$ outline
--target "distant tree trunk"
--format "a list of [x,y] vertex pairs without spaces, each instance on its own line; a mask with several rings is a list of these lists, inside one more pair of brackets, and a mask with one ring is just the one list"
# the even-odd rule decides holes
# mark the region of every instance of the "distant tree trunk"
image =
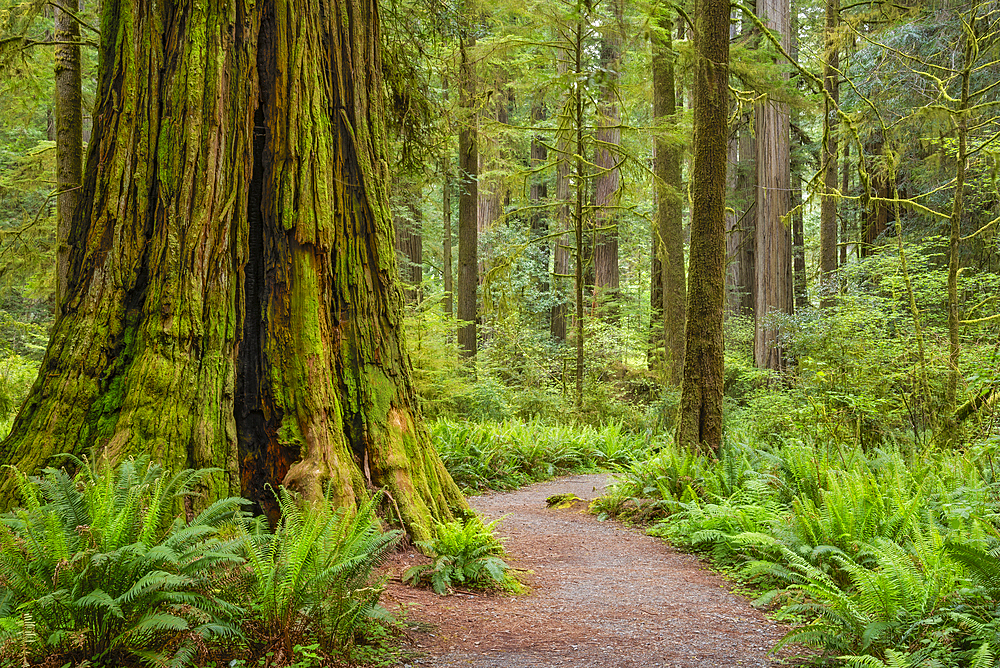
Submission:
[[575,193],[573,212],[575,271],[575,306],[576,310],[575,331],[576,363],[575,367],[576,407],[579,412],[583,405],[584,352],[584,260],[584,190],[587,179],[583,155],[584,145],[585,99],[583,75],[584,71],[583,62],[585,51],[584,33],[582,17],[576,21],[574,40],[573,115],[574,135],[573,186]]
[[[757,157],[756,238],[755,266],[756,280],[755,342],[754,346],[755,362],[757,367],[779,370],[784,366],[783,354],[779,345],[777,328],[768,320],[773,313],[791,313],[793,308],[792,282],[791,227],[782,219],[789,213],[790,187],[790,133],[788,104],[773,100],[769,100],[756,108]],[[786,52],[789,48],[789,0],[758,0],[757,9],[767,27],[779,34]]]
[[55,75],[56,176],[58,194],[57,203],[57,263],[55,308],[57,317],[61,314],[63,302],[66,298],[69,279],[70,237],[73,214],[79,200],[79,189],[83,180],[82,111],[80,31],[76,20],[64,7],[74,13],[78,12],[78,0],[62,0],[54,6]]
[[458,306],[458,343],[464,357],[475,357],[477,350],[477,299],[479,279],[478,265],[478,137],[475,106],[476,88],[475,64],[470,60],[469,50],[475,46],[475,38],[462,38],[460,45],[460,104],[463,115],[459,139],[460,194],[459,199],[459,245]]
[[837,104],[839,100],[839,52],[836,39],[836,32],[839,20],[839,0],[826,0],[825,53],[823,72],[824,96],[824,113],[822,159],[821,163],[823,186],[821,205],[820,240],[821,306],[827,309],[835,304],[836,284],[836,273],[838,266],[838,223],[837,218],[838,198],[837,194],[838,178],[838,127]]
[[692,213],[685,360],[677,436],[678,442],[682,447],[714,453],[720,450],[722,439],[723,363],[723,312],[725,296],[725,196],[726,180],[730,3],[725,0],[695,0],[693,16],[697,17],[695,40],[696,57],[694,79],[694,133],[692,183]]
[[[376,0],[304,0],[293,8],[282,0],[225,0],[207,4],[181,0],[160,5],[104,0],[97,111],[84,184],[74,218],[69,291],[36,382],[0,452],[0,462],[30,473],[62,451],[82,455],[92,450],[112,461],[146,453],[168,468],[213,467],[203,499],[242,493],[265,509],[274,509],[274,487],[280,484],[316,499],[328,483],[338,504],[349,507],[379,488],[387,489],[390,518],[398,518],[418,540],[429,538],[435,521],[446,521],[466,503],[433,449],[418,415],[402,333],[401,296],[392,244]],[[9,504],[12,482],[8,475],[3,490]]]
[[[538,295],[546,295],[549,290],[548,269],[550,257],[550,244],[547,240],[543,242],[538,241],[548,234],[548,217],[544,213],[544,207],[548,199],[548,185],[542,174],[535,170],[541,170],[548,157],[548,152],[542,136],[533,136],[530,148],[530,164],[533,171],[529,195],[530,206],[534,207],[530,216],[531,236],[533,243],[531,255],[534,261],[535,287]],[[531,116],[533,123],[540,123],[546,119],[546,108],[542,102],[538,101],[532,105]]]
[[749,120],[732,133],[730,152],[735,147],[735,154],[730,163],[736,167],[731,179],[734,211],[727,224],[727,311],[734,315],[753,316],[756,293],[755,277],[756,179],[756,141]]
[[797,161],[793,161],[791,180],[792,186],[791,193],[792,221],[793,275],[793,294],[794,310],[801,310],[809,305],[805,257],[804,226],[804,217],[802,207],[801,168]]
[[595,154],[595,166],[599,170],[595,179],[594,248],[595,288],[601,301],[609,305],[607,315],[616,320],[618,293],[620,286],[618,216],[617,207],[620,184],[620,169],[616,166],[620,161],[621,131],[618,105],[624,0],[611,0],[613,16],[609,25],[605,27],[600,46],[600,61],[604,75],[601,81],[600,104],[598,109],[597,148]]
[[964,39],[964,61],[961,73],[961,94],[954,114],[958,143],[958,151],[952,211],[950,219],[948,285],[949,372],[946,388],[946,438],[954,440],[954,414],[957,408],[957,390],[960,377],[960,320],[958,308],[958,281],[960,266],[961,221],[964,214],[964,190],[966,178],[966,164],[968,149],[968,113],[970,98],[970,84],[977,46],[974,37],[965,34]]
[[894,178],[880,162],[884,148],[884,141],[881,136],[877,136],[866,144],[863,158],[867,163],[868,182],[865,186],[862,195],[861,245],[860,254],[862,258],[870,256],[878,240],[886,234],[895,218],[886,199],[892,199],[895,195]]
[[[484,132],[480,132],[477,139],[479,165],[478,210],[477,219],[479,236],[493,229],[497,222],[503,217],[509,198],[506,180],[496,174],[503,166],[506,149],[500,141]],[[492,102],[489,108],[482,111],[483,117],[493,121],[490,125],[507,125],[509,113],[508,108],[509,99],[505,90],[496,90],[490,98]],[[482,263],[487,263],[487,258],[481,257],[481,270],[485,269]],[[489,255],[488,250],[480,255]],[[500,81],[500,88],[505,85]]]
[[419,201],[420,194],[418,185],[414,183],[398,184],[404,201],[402,205],[405,209],[405,214],[394,218],[395,243],[400,271],[400,276],[404,285],[404,295],[408,303],[417,303],[422,299],[423,263],[423,238],[422,231],[423,221]]
[[[567,336],[568,292],[566,285],[569,274],[569,263],[571,252],[571,244],[568,233],[572,226],[570,211],[570,139],[566,128],[561,128],[557,134],[556,145],[557,153],[555,183],[556,229],[564,233],[556,239],[553,252],[553,285],[554,301],[551,312],[550,333],[554,340],[565,343]],[[568,54],[561,50],[557,55],[557,71],[560,76],[565,75],[567,71]]]
[[[662,350],[662,366],[670,383],[679,385],[683,377],[684,361],[684,330],[686,299],[686,282],[684,261],[683,208],[681,177],[681,151],[674,140],[659,136],[655,140],[655,165],[657,208],[652,260],[653,286],[651,293],[651,312],[658,320],[655,332],[659,332],[659,337],[653,341],[653,350]],[[660,17],[653,38],[653,118],[664,124],[660,130],[665,130],[675,124],[676,104],[675,95],[674,56],[670,36],[672,24],[665,11]]]
[[[452,205],[451,198],[453,185],[451,159],[447,149],[442,158],[442,166],[441,170],[443,175],[442,204],[443,239],[442,243],[444,296],[442,303],[442,307],[446,316],[450,317],[454,315],[454,291],[452,245],[452,223],[451,214]],[[442,83],[445,102],[448,98],[448,78],[444,77]]]
[[[792,237],[793,272],[793,305],[795,310],[803,309],[809,305],[805,257],[804,222],[802,191],[803,152],[805,140],[799,139],[800,149],[792,154],[790,162],[790,180],[791,188],[790,197]],[[790,31],[791,35],[791,48],[790,55],[794,62],[798,62],[799,54],[797,9],[795,4],[791,9]],[[795,109],[793,118],[796,123],[799,117],[799,111]]]
[[[842,207],[839,212],[840,223],[839,248],[839,267],[845,267],[848,261],[849,242],[852,238],[850,232],[849,221],[845,212]],[[850,143],[846,141],[843,145],[842,157],[840,162],[842,173],[840,191],[844,196],[849,195],[850,191],[850,163],[849,159],[850,151]]]

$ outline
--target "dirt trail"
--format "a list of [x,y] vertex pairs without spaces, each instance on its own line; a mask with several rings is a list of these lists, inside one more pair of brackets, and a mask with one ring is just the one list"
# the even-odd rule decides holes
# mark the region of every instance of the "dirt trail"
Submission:
[[[607,481],[606,475],[580,475],[538,484],[514,492],[473,497],[469,502],[489,520],[505,515],[499,533],[507,538],[508,564],[532,572],[523,578],[532,589],[529,596],[461,594],[441,598],[426,590],[415,590],[391,581],[384,602],[407,608],[407,618],[416,625],[433,625],[429,631],[411,631],[411,646],[427,655],[408,661],[411,666],[494,668],[577,667],[766,667],[778,664],[768,652],[785,630],[754,609],[744,598],[729,593],[726,580],[708,571],[700,561],[638,531],[610,522],[599,522],[581,503],[575,509],[549,510],[544,500],[553,494],[572,493],[587,501],[600,495]],[[396,575],[423,558],[412,552],[397,555],[392,565]]]

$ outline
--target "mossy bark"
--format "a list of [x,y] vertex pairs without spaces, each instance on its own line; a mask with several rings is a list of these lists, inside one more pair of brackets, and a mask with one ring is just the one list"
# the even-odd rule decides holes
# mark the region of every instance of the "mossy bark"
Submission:
[[[240,492],[271,511],[272,487],[282,484],[315,498],[330,480],[337,500],[349,507],[374,488],[386,489],[401,522],[418,538],[427,537],[434,520],[448,519],[466,504],[432,448],[418,418],[401,330],[401,304],[388,203],[376,7],[374,0],[314,1],[294,7],[280,0],[203,3],[191,0],[156,9],[113,0],[103,4],[103,49],[97,110],[81,204],[74,219],[69,294],[35,385],[0,453],[1,461],[31,472],[61,452],[96,452],[114,461],[144,452],[171,468],[218,467],[205,488],[206,499]],[[2,496],[10,503],[10,479],[6,479]]]
[[692,213],[685,358],[677,437],[679,445],[691,449],[718,452],[722,440],[723,361],[723,316],[725,285],[725,205],[729,60],[729,3],[722,0],[696,0],[694,15],[698,17],[695,38],[696,56],[694,90],[694,127],[692,183]]

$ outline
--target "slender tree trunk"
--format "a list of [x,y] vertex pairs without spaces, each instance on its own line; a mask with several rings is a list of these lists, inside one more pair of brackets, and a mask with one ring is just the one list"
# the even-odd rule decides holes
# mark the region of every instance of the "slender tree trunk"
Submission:
[[826,0],[825,50],[824,67],[824,110],[822,164],[823,193],[821,203],[820,240],[821,304],[825,309],[835,305],[838,257],[837,187],[838,175],[838,127],[837,104],[839,100],[839,51],[836,40],[836,32],[839,20],[839,0]]
[[475,106],[476,88],[475,66],[470,57],[469,51],[475,44],[475,38],[462,38],[460,45],[460,104],[463,116],[459,139],[460,194],[459,199],[459,245],[458,306],[458,343],[464,357],[475,357],[477,350],[477,299],[479,278],[478,266],[478,137]]
[[809,304],[805,257],[804,226],[804,216],[802,206],[802,198],[800,166],[797,161],[793,161],[791,179],[792,186],[791,195],[791,206],[793,210],[791,219],[792,233],[793,265],[793,303],[795,311],[806,308]]
[[617,319],[617,303],[620,286],[618,214],[616,209],[620,187],[620,170],[617,166],[621,159],[621,123],[618,105],[624,0],[611,0],[613,15],[601,40],[600,60],[604,75],[601,83],[600,100],[596,138],[595,165],[598,170],[594,185],[595,189],[594,238],[594,273],[595,286],[599,299],[609,304],[608,315],[613,319]]
[[54,40],[58,43],[55,47],[55,122],[57,147],[56,174],[58,195],[57,204],[57,226],[56,317],[61,313],[69,281],[70,236],[73,214],[79,200],[79,190],[83,180],[82,113],[80,33],[77,21],[64,7],[74,13],[78,11],[78,0],[61,0],[55,6]]
[[[446,316],[450,317],[454,315],[454,293],[452,243],[452,205],[451,201],[452,189],[452,177],[451,156],[445,150],[442,160],[443,185],[442,190],[442,207],[443,239],[442,243],[444,296],[442,303],[443,310]],[[448,98],[448,80],[446,76],[442,82],[445,102]]]
[[729,163],[735,166],[735,172],[731,180],[733,184],[733,216],[727,226],[727,297],[728,311],[735,315],[754,315],[756,296],[755,273],[756,185],[756,139],[748,121],[740,125],[732,143],[736,144],[736,157]]
[[573,220],[575,236],[575,301],[576,309],[575,330],[576,363],[575,367],[576,405],[578,410],[582,409],[583,401],[584,355],[584,225],[584,190],[587,179],[583,157],[584,143],[584,116],[585,106],[583,84],[584,30],[582,20],[578,19],[575,27],[574,54],[574,72],[573,97],[575,139],[574,148],[574,180],[575,200],[573,212]]
[[970,84],[976,48],[975,37],[965,33],[964,65],[961,74],[962,85],[959,106],[954,115],[958,142],[958,151],[952,212],[950,217],[948,289],[949,371],[946,389],[946,438],[953,441],[955,428],[953,416],[957,408],[957,391],[960,374],[960,320],[958,308],[958,279],[960,268],[960,259],[959,248],[961,237],[961,223],[964,212],[964,191],[966,176],[968,129],[968,113],[970,98]]
[[[793,306],[792,283],[791,228],[783,219],[790,210],[790,143],[789,112],[787,103],[769,100],[756,108],[757,159],[756,236],[755,269],[756,275],[755,350],[755,363],[758,367],[779,370],[784,366],[783,354],[778,343],[778,329],[769,319],[775,313],[791,313]],[[785,51],[789,51],[789,0],[758,0],[757,8],[767,27],[780,35]]]
[[[548,234],[548,218],[544,213],[544,208],[548,198],[548,184],[540,172],[548,157],[548,152],[542,136],[534,136],[530,148],[530,157],[532,174],[529,196],[530,204],[533,208],[530,218],[532,246],[531,255],[534,261],[535,289],[539,295],[546,295],[549,290],[548,270],[550,258],[550,245],[548,241],[541,242],[537,241]],[[546,119],[546,106],[539,101],[532,105],[531,116],[533,123],[540,123]]]
[[[654,348],[663,351],[663,368],[670,383],[679,385],[683,377],[684,361],[684,333],[686,290],[684,258],[683,211],[681,175],[681,150],[677,147],[675,139],[659,135],[655,142],[655,172],[657,188],[657,221],[654,231],[653,273],[654,289],[651,293],[651,312],[660,318],[656,329],[662,333],[660,339],[654,342]],[[665,12],[660,18],[653,40],[653,117],[664,124],[661,130],[665,131],[675,125],[676,103],[675,95],[674,56],[670,36],[672,23]],[[659,295],[654,294],[659,285]]]
[[[839,267],[845,267],[848,261],[849,242],[852,238],[848,218],[845,211],[841,208],[839,212],[840,223],[839,248]],[[850,192],[850,163],[849,159],[850,149],[850,142],[843,143],[842,157],[840,162],[842,173],[840,191],[842,195],[847,196]]]
[[[804,232],[804,219],[802,195],[802,173],[803,169],[802,150],[791,152],[790,167],[790,196],[792,239],[792,256],[793,307],[797,310],[807,307],[809,303],[806,270]],[[796,3],[791,6],[790,31],[791,57],[794,62],[798,62],[799,56],[798,25]],[[796,109],[793,113],[793,122],[798,122],[800,112]],[[800,150],[804,148],[800,139]]]
[[694,81],[694,133],[692,183],[692,219],[685,359],[677,438],[682,447],[715,453],[720,449],[722,440],[723,364],[723,312],[725,297],[725,196],[726,180],[730,3],[724,0],[695,0],[693,16],[697,17],[695,40],[696,55]]
[[[571,243],[568,233],[573,222],[570,213],[570,152],[571,142],[568,129],[565,125],[565,111],[559,120],[560,126],[556,140],[556,149],[557,153],[555,182],[556,198],[556,217],[555,224],[560,232],[565,232],[557,238],[553,252],[553,281],[554,303],[552,307],[550,329],[551,336],[558,342],[566,342],[567,336],[568,292],[566,285],[569,274],[569,263],[571,252]],[[568,54],[561,49],[557,54],[557,73],[563,77],[568,71]],[[561,107],[565,110],[568,105],[564,103]]]
[[[103,3],[101,67],[95,123],[84,185],[74,219],[68,295],[34,387],[1,449],[2,462],[32,472],[59,452],[96,452],[112,461],[146,453],[169,468],[215,467],[206,483],[205,500],[241,492],[265,510],[274,508],[272,488],[281,484],[316,499],[328,483],[337,502],[348,507],[380,487],[387,490],[391,514],[419,538],[428,538],[434,522],[449,519],[465,502],[435,453],[418,417],[401,328],[402,298],[392,244],[376,2],[372,0],[310,1],[292,7],[283,0],[227,0],[210,6],[183,0],[158,7],[108,0]],[[10,477],[3,495],[10,501]]]

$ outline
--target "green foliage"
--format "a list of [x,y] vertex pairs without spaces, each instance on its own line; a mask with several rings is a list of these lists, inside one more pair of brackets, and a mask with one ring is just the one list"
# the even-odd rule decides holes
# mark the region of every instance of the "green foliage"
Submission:
[[998,533],[994,483],[976,460],[966,453],[890,447],[872,449],[845,440],[824,441],[801,428],[802,416],[795,417],[801,438],[783,442],[760,438],[754,426],[731,427],[719,459],[710,459],[665,445],[649,460],[637,462],[618,475],[608,494],[593,505],[598,513],[654,523],[648,531],[685,548],[708,552],[713,559],[762,591],[758,605],[777,607],[781,615],[805,624],[792,630],[782,643],[803,643],[843,657],[851,665],[988,666],[1000,649],[1000,616],[994,603],[1000,595],[1000,571],[997,546],[983,547],[984,536]]
[[591,427],[554,426],[535,421],[525,423],[511,420],[503,422],[469,423],[440,419],[431,424],[432,440],[445,465],[458,485],[466,490],[511,489],[561,474],[617,467],[633,462],[644,455],[648,444],[626,432],[622,425],[613,423],[599,429]]
[[282,515],[275,533],[266,532],[259,524],[241,527],[239,539],[246,565],[231,572],[227,587],[247,602],[248,616],[245,625],[248,641],[256,654],[271,651],[282,657],[292,657],[295,645],[306,645],[314,638],[325,653],[331,653],[349,645],[368,619],[387,619],[388,613],[377,604],[383,585],[372,575],[401,537],[400,531],[382,532],[374,510],[379,499],[375,497],[361,505],[354,514],[335,508],[330,495],[312,504],[294,498],[288,490],[279,487],[277,499]]
[[509,591],[520,591],[520,585],[510,572],[508,565],[502,559],[504,552],[502,542],[493,535],[499,519],[485,525],[477,515],[463,521],[454,521],[435,526],[435,540],[418,543],[419,547],[431,555],[432,563],[413,566],[403,574],[403,581],[412,585],[429,584],[438,595],[446,595],[453,587],[460,586],[481,589],[492,589],[497,588]]
[[193,494],[201,478],[211,471],[186,470],[172,475],[145,459],[124,461],[116,470],[95,470],[88,461],[72,460],[79,470],[74,478],[60,469],[46,468],[37,479],[18,474],[19,490],[26,506],[4,516],[0,529],[0,596],[6,616],[2,625],[6,638],[2,654],[34,659],[55,654],[76,663],[86,660],[117,662],[128,658],[159,665],[181,666],[189,663],[206,640],[237,637],[240,608],[219,598],[211,580],[216,570],[238,564],[237,547],[219,531],[237,515],[244,500],[231,497],[215,502],[189,522],[173,518],[179,500]]

